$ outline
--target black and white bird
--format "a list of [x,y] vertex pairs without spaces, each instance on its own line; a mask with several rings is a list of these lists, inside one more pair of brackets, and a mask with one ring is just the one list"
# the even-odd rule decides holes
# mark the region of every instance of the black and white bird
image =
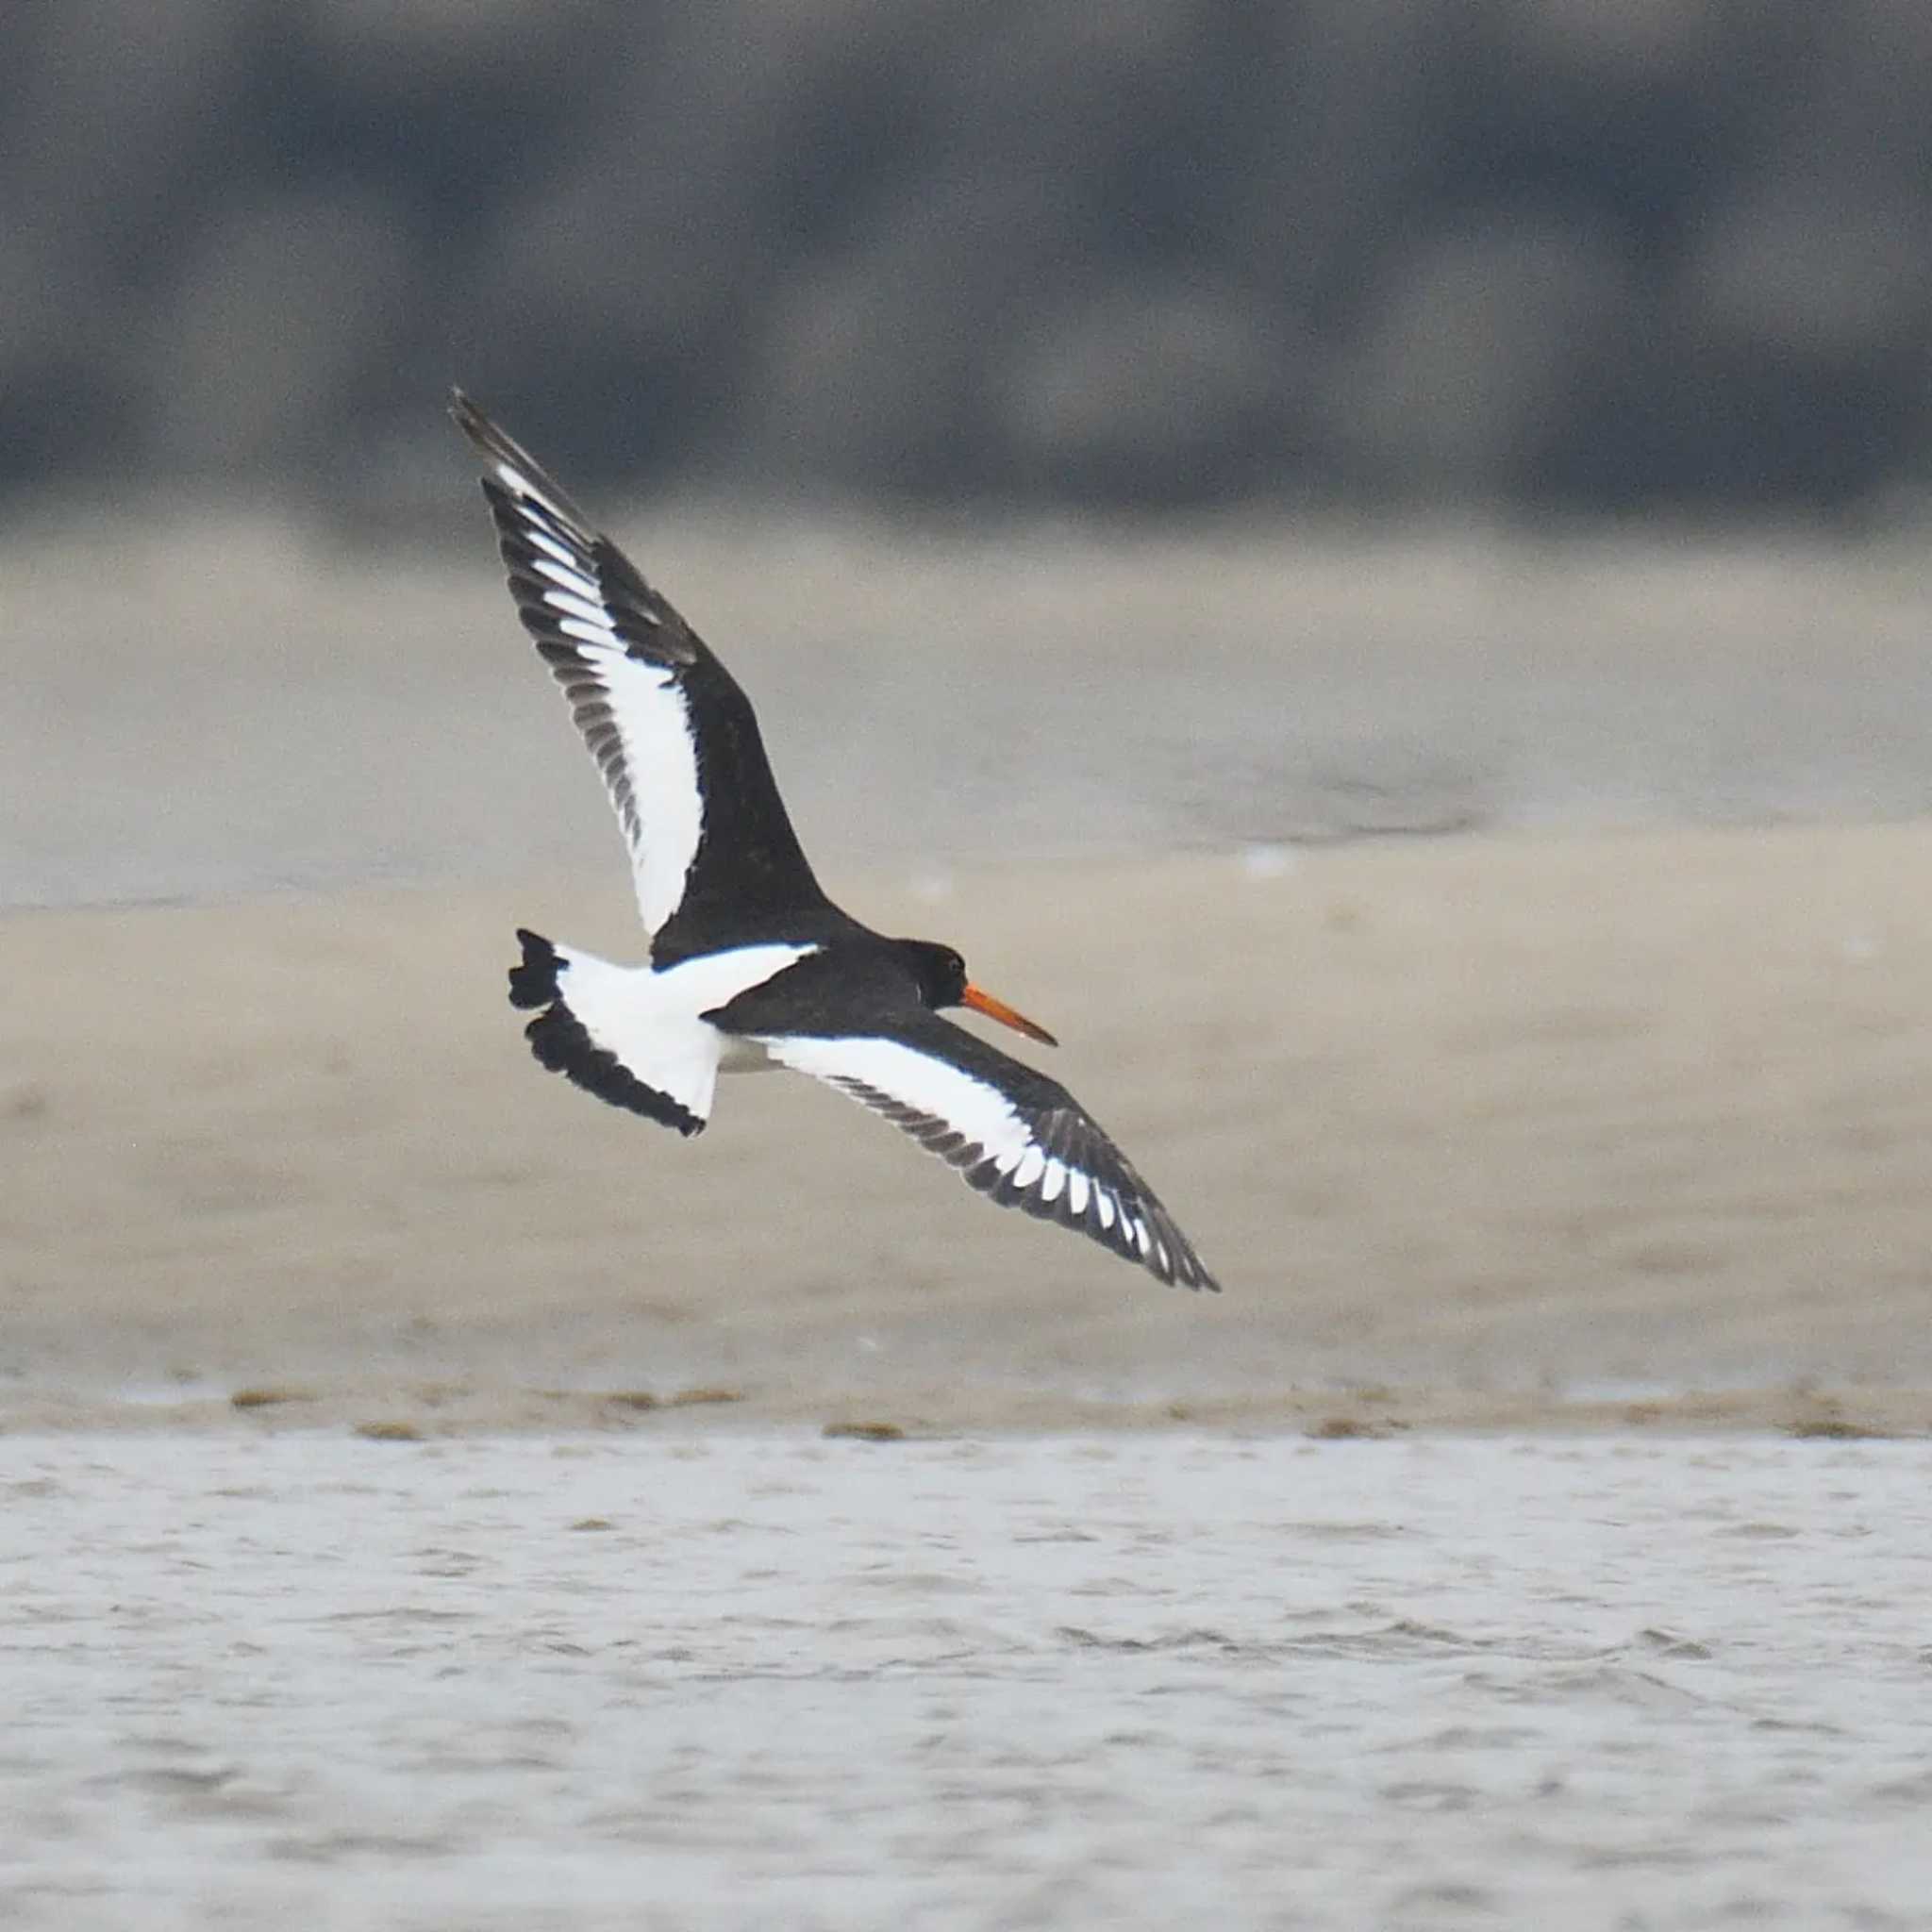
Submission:
[[718,1072],[773,1062],[816,1076],[891,1121],[993,1201],[1082,1232],[1166,1282],[1209,1291],[1218,1287],[1191,1242],[1123,1153],[1065,1088],[941,1016],[941,1009],[964,1006],[1048,1046],[1053,1036],[969,980],[960,954],[941,943],[883,937],[846,914],[823,892],[790,822],[745,692],[675,609],[516,443],[458,391],[451,413],[485,464],[483,482],[520,618],[570,702],[574,720],[599,767],[627,843],[651,963],[625,967],[521,929],[522,961],[509,972],[510,1003],[537,1013],[525,1031],[538,1060],[602,1099],[691,1136],[708,1124]]

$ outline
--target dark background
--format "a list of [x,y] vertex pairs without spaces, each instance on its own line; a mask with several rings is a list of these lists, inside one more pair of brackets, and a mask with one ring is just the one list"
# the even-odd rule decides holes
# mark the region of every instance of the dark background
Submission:
[[1510,511],[1855,513],[1917,501],[1932,471],[1925,355],[1932,293],[1932,8],[1922,0],[1312,0],[1271,7],[1197,0],[709,0],[541,7],[519,0],[8,0],[0,42],[0,489],[9,503],[161,488],[203,499],[288,493],[340,508],[403,508],[447,481],[440,391],[458,379],[583,480],[929,504],[1493,508]]

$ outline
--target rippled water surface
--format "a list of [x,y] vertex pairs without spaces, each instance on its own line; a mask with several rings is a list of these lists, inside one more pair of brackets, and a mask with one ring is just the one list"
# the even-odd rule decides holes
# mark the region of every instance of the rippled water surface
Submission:
[[15,1437],[0,1447],[8,1722],[0,1735],[0,1923],[33,1928],[260,1924],[271,1912],[304,1927],[963,1926],[1923,1926],[1932,1889],[1932,1444],[1748,1439],[1228,1439],[1161,1434],[871,1443],[769,1434],[380,1442],[311,1436]]

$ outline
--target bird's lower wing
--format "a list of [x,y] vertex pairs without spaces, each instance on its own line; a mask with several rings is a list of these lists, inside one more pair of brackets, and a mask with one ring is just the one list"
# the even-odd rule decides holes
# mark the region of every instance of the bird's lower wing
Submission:
[[937,1015],[924,1014],[889,1035],[840,1036],[763,1033],[756,1036],[775,1061],[821,1079],[884,1116],[959,1172],[967,1184],[994,1201],[1083,1233],[1169,1283],[1213,1291],[1219,1286],[1164,1207],[1118,1147],[1063,1087]]

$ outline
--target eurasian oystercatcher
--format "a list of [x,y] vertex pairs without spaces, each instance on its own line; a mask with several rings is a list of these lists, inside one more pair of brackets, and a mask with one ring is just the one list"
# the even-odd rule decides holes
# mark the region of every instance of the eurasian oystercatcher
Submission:
[[626,837],[651,963],[626,968],[520,929],[523,958],[508,974],[511,1005],[538,1012],[525,1030],[538,1061],[606,1101],[692,1136],[707,1124],[719,1071],[775,1062],[815,1076],[885,1116],[994,1201],[1082,1232],[1170,1284],[1217,1289],[1194,1248],[1126,1158],[1065,1088],[941,1017],[939,1008],[967,1007],[1049,1046],[1054,1036],[969,981],[960,954],[942,943],[883,937],[848,916],[822,891],[788,818],[746,694],[675,609],[512,440],[457,391],[451,413],[486,465],[483,482],[520,618],[566,695]]

